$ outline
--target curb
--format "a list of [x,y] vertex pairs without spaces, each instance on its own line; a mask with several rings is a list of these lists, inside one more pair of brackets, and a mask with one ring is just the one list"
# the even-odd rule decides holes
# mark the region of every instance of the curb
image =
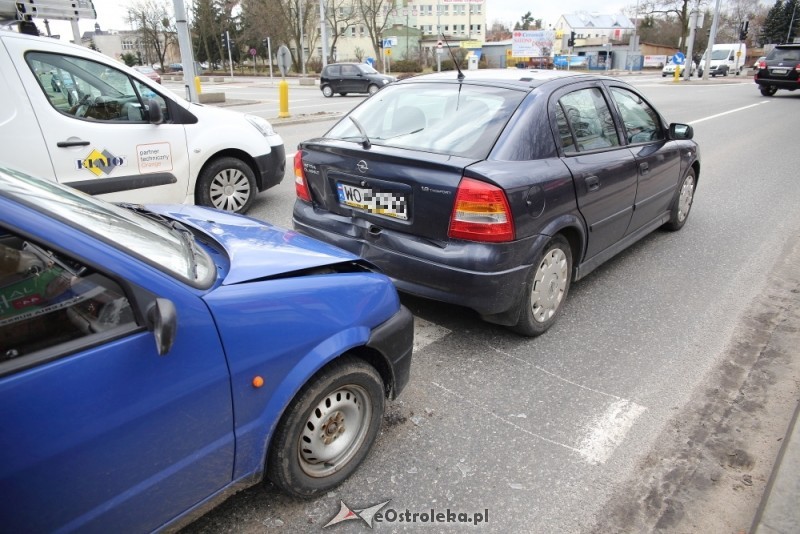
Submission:
[[754,534],[792,534],[800,531],[800,428],[797,421],[800,416],[800,403],[798,403],[782,445],[775,462],[774,467],[752,525],[750,532]]

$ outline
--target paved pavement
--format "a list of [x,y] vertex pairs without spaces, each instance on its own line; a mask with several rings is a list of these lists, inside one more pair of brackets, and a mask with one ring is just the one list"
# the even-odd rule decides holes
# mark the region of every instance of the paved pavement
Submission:
[[[787,433],[773,467],[772,473],[751,528],[751,534],[800,534],[800,425],[798,421],[800,414],[800,401],[789,424]],[[794,325],[789,328],[775,332],[771,344],[778,346],[789,346],[800,347],[800,325]],[[272,119],[273,124],[294,124],[324,120],[340,115],[336,113],[322,113],[305,116],[295,116],[285,119]],[[249,101],[229,100],[215,105],[226,106],[246,105]],[[622,71],[610,71],[611,76],[637,75],[642,73]],[[741,83],[742,77],[730,77],[730,80],[718,80],[723,83]],[[303,87],[315,87],[307,85],[300,86],[299,79],[290,79],[290,83]]]

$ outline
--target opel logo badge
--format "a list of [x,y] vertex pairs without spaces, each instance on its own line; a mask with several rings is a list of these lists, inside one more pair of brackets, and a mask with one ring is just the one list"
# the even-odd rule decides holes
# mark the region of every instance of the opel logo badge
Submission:
[[363,173],[367,172],[369,169],[367,164],[365,160],[360,160],[357,164],[356,166],[359,171]]

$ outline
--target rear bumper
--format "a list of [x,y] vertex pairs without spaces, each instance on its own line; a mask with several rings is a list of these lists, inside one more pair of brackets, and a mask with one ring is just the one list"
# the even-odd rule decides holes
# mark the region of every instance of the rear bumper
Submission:
[[755,83],[761,86],[774,86],[779,89],[790,90],[795,90],[800,89],[800,81],[796,79],[776,78],[754,78]]
[[533,260],[547,241],[547,236],[535,236],[508,243],[479,243],[463,241],[436,243],[414,236],[384,229],[377,233],[370,232],[367,224],[362,227],[351,219],[326,212],[318,212],[309,204],[297,200],[294,207],[293,226],[297,231],[337,246],[365,258],[391,278],[398,290],[423,297],[468,307],[485,316],[501,314],[516,306],[524,290]]
[[385,356],[394,380],[390,392],[392,399],[396,398],[409,382],[412,356],[414,328],[413,316],[407,308],[401,306],[399,311],[389,319],[374,329],[371,334],[367,346],[375,349]]
[[286,158],[284,145],[271,146],[271,152],[262,156],[254,157],[258,171],[256,178],[258,191],[261,192],[278,184],[282,181],[285,171]]

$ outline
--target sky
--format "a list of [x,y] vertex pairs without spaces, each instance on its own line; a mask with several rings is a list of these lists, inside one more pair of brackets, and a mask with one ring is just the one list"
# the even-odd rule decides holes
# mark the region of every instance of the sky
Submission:
[[[555,24],[560,14],[584,11],[605,14],[617,14],[624,8],[635,3],[634,1],[616,0],[601,3],[597,0],[565,0],[561,2],[546,1],[532,2],[528,0],[484,0],[484,6],[487,16],[487,24],[491,25],[494,21],[498,20],[512,27],[526,12],[530,11],[534,19],[542,19],[545,27],[549,24]],[[126,6],[132,3],[125,0],[93,0],[98,17],[97,21],[86,20],[79,21],[80,33],[93,30],[95,22],[98,22],[103,30],[125,30],[128,26],[125,22]],[[62,35],[62,39],[72,40],[71,25],[67,22],[51,21],[51,33]],[[414,0],[417,5],[435,3],[437,0]],[[44,25],[40,24],[40,31],[45,32]],[[190,0],[185,0],[185,4],[189,6]]]

